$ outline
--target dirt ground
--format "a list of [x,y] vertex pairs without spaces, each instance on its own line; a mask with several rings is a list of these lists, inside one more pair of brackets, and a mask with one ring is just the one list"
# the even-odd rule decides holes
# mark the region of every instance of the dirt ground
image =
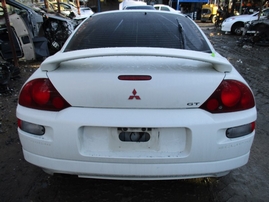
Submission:
[[209,38],[216,50],[230,61],[249,83],[255,95],[258,113],[256,135],[248,164],[240,168],[233,171],[228,175],[219,179],[211,178],[204,178],[184,180],[160,181],[120,181],[87,179],[83,179],[72,176],[67,176],[61,175],[51,176],[45,173],[39,168],[32,165],[26,162],[23,157],[20,141],[16,132],[17,122],[15,114],[19,91],[22,85],[29,76],[35,71],[38,66],[38,62],[31,63],[21,62],[19,66],[21,72],[19,78],[14,79],[9,83],[10,94],[0,94],[0,201],[7,202],[35,202],[64,201],[68,202],[77,201],[95,201],[142,202],[175,201],[238,202],[242,201],[247,202],[258,202],[269,201],[269,128],[268,124],[269,120],[269,59],[268,55],[269,51],[269,47],[255,46],[237,46],[236,41],[240,38],[232,35],[223,35],[210,24],[199,24]]

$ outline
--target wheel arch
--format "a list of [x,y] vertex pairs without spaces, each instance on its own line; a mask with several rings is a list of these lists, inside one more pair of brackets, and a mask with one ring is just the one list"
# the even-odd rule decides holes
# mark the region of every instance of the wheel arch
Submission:
[[241,35],[242,33],[241,27],[242,29],[244,26],[244,22],[240,21],[238,21],[234,23],[231,27],[231,33],[238,35]]

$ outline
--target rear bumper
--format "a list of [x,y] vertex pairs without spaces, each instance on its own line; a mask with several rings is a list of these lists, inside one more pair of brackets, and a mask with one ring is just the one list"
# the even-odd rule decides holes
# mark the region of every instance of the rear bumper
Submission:
[[[72,108],[57,112],[49,112],[33,110],[18,106],[17,111],[17,118],[32,123],[43,125],[46,129],[45,134],[41,136],[30,134],[18,129],[19,135],[25,158],[29,162],[44,169],[47,173],[61,173],[72,174],[85,177],[112,179],[173,179],[220,176],[247,163],[251,146],[253,142],[255,131],[242,137],[230,139],[226,137],[226,129],[250,123],[256,120],[256,108],[236,113],[212,114],[199,109],[176,110],[116,109],[96,109]],[[141,130],[146,127],[150,136],[150,140],[145,142],[131,142],[119,140],[119,128],[125,127],[129,130]]]
[[57,173],[61,173],[75,175],[85,178],[113,179],[120,180],[157,180],[178,179],[182,179],[206,177],[220,177],[226,175],[232,170],[246,164],[249,157],[249,153],[233,159],[214,162],[185,163],[162,164],[158,163],[151,164],[151,163],[146,164],[136,163],[111,163],[89,162],[66,160],[53,159],[33,154],[24,150],[23,151],[26,160],[43,168],[45,172],[50,174]]

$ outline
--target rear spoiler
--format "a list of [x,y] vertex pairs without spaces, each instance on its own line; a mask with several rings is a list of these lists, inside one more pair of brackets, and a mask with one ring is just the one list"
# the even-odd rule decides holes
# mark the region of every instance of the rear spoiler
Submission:
[[146,56],[167,57],[180,58],[185,59],[189,59],[204,62],[211,63],[214,69],[223,73],[232,71],[232,66],[227,59],[221,56],[217,53],[207,53],[189,50],[156,48],[100,48],[98,49],[90,49],[92,50],[87,49],[83,50],[66,52],[59,52],[54,55],[49,57],[42,63],[40,67],[42,71],[52,71],[56,69],[60,66],[61,62],[69,61],[79,59],[98,57],[113,56]]

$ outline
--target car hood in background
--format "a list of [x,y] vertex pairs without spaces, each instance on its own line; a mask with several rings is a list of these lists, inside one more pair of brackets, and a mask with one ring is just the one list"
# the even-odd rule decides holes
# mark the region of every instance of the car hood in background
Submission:
[[247,14],[240,15],[234,16],[232,16],[224,20],[227,21],[230,19],[236,20],[237,21],[241,21],[239,20],[244,21],[249,21],[247,20],[254,18],[252,17],[256,17],[255,16],[256,12],[255,14],[249,14],[251,15]]

